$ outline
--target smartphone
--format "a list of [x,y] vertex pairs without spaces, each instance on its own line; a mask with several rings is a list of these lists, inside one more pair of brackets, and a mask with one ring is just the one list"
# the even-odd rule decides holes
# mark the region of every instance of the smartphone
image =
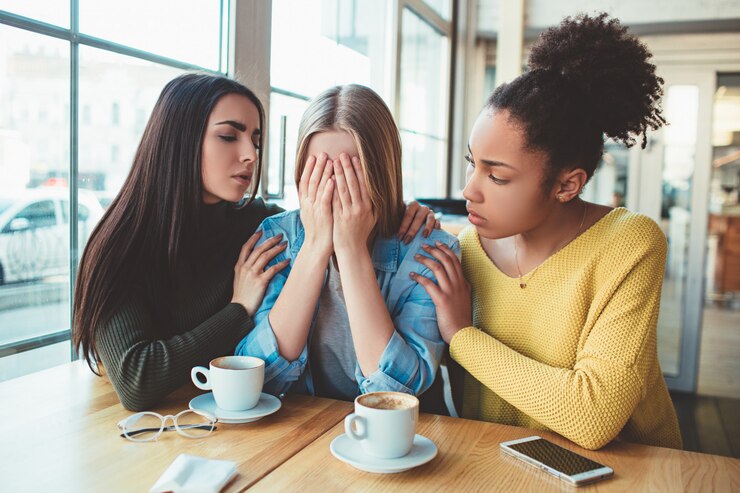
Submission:
[[584,485],[613,476],[614,471],[609,467],[591,460],[576,453],[559,446],[538,436],[532,436],[525,438],[500,443],[502,451],[526,462],[576,486]]

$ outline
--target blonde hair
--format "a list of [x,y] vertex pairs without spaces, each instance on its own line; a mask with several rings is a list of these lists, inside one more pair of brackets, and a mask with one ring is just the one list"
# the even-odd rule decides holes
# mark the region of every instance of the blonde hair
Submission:
[[330,131],[346,131],[351,135],[357,148],[372,205],[377,218],[376,233],[381,236],[391,237],[398,229],[405,210],[403,199],[401,152],[401,143],[398,129],[388,108],[380,96],[368,87],[354,84],[332,87],[312,99],[301,120],[299,129],[295,179],[297,187],[308,156],[307,151],[311,137],[315,134]]

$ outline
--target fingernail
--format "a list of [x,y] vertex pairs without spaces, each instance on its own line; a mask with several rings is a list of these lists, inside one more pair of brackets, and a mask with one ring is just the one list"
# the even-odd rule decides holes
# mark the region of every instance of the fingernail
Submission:
[[429,234],[430,233],[425,230],[422,234],[424,238],[427,238]]
[[420,259],[423,257],[419,254],[415,254],[414,257],[416,259]]
[[422,244],[421,247],[422,249],[427,250],[430,248],[430,245],[426,244]]
[[442,243],[438,241],[435,241],[435,245],[438,247],[441,247],[442,245]]
[[410,235],[407,235],[404,240],[404,241],[406,244],[410,243],[412,239]]
[[409,274],[410,278],[414,278],[416,277],[416,273],[412,272]]

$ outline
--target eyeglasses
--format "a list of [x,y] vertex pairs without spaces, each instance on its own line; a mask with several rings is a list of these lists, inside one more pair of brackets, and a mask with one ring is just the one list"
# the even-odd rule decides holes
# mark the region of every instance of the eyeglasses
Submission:
[[[134,414],[116,424],[122,432],[121,437],[137,442],[146,442],[155,440],[165,431],[176,431],[187,438],[200,438],[210,435],[216,428],[217,418],[203,411],[196,411],[188,409],[174,415],[163,415],[153,412],[142,412]],[[167,419],[173,419],[174,426],[165,426]]]

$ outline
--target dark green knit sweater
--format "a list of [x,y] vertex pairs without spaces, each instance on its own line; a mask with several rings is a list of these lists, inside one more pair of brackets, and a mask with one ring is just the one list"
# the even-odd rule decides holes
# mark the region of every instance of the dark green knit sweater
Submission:
[[96,349],[104,367],[124,407],[136,411],[149,409],[171,392],[190,381],[190,368],[199,365],[207,366],[213,358],[233,353],[235,346],[253,327],[253,322],[241,305],[232,303],[234,266],[242,246],[265,218],[281,211],[277,206],[268,205],[259,199],[243,209],[236,209],[226,203],[206,206],[201,221],[203,229],[197,246],[196,265],[177,278],[166,323],[156,322],[152,307],[159,301],[146,298],[143,289],[132,287],[121,307],[97,333]]

